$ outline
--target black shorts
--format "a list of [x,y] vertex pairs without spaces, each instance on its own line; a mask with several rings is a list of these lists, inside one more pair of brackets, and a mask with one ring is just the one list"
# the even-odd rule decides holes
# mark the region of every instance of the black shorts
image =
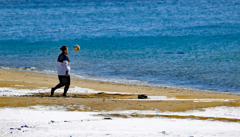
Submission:
[[61,76],[59,75],[58,77],[61,84],[62,84],[66,86],[70,86],[70,75],[66,76]]

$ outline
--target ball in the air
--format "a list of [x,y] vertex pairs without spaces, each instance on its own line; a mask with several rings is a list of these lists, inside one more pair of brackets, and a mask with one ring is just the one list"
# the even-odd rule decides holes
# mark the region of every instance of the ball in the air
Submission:
[[78,52],[80,50],[80,46],[78,45],[74,45],[73,50],[74,48],[74,51]]

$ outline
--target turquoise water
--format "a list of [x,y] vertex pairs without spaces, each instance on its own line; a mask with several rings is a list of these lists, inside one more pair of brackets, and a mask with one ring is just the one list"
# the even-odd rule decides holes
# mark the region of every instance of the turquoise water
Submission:
[[[59,49],[62,45],[66,45],[70,48],[69,55],[71,62],[71,72],[82,78],[89,78],[119,82],[145,84],[149,85],[170,86],[208,90],[240,92],[240,2],[237,0],[213,0],[209,1],[205,0],[196,1],[174,0],[148,0],[150,1],[140,0],[136,1],[132,0],[95,0],[83,1],[71,0],[72,1],[56,0],[47,1],[39,0],[9,0],[11,1],[0,0],[0,66],[12,68],[28,68],[35,67],[37,71],[47,72],[48,71],[56,71],[56,65],[57,57],[60,53]],[[73,52],[72,47],[76,44],[80,45],[81,49],[79,52]]]

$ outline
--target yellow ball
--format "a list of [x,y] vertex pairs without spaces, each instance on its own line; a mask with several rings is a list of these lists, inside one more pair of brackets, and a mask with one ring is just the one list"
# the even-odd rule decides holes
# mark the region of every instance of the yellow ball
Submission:
[[77,52],[80,50],[80,46],[78,45],[74,45],[73,50]]

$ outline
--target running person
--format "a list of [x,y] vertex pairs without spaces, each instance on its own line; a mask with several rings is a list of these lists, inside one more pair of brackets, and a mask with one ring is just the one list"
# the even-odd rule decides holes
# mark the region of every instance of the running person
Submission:
[[55,90],[64,86],[65,86],[63,96],[66,96],[66,94],[69,88],[70,84],[70,61],[67,55],[68,54],[68,50],[67,46],[63,46],[59,49],[63,51],[62,52],[58,57],[58,61],[57,65],[58,71],[58,76],[60,83],[53,88],[51,90],[51,96],[53,96]]

